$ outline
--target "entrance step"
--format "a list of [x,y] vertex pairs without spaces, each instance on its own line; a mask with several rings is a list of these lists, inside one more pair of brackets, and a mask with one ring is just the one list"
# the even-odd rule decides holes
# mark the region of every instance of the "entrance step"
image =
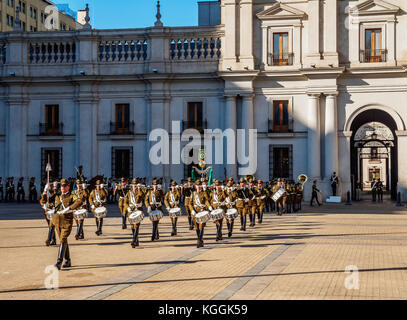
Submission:
[[326,201],[328,203],[341,203],[341,197],[339,196],[331,196],[327,198]]

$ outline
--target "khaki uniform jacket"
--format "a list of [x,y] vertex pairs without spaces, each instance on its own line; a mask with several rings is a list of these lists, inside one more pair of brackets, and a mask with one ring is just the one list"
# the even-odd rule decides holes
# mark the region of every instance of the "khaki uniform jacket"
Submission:
[[[90,206],[94,206],[96,208],[105,206],[105,204],[107,200],[108,195],[106,191],[103,189],[98,190],[94,189],[91,193],[89,197],[89,202]],[[96,191],[98,194],[101,202],[97,201],[96,195]],[[94,211],[92,208],[92,212]]]
[[[222,190],[219,192],[215,190],[211,193],[210,200],[210,202],[213,209],[215,210],[219,208],[226,210],[226,206],[224,203],[226,199],[226,193]],[[221,202],[219,203],[217,203],[215,199],[215,193],[218,199],[218,202]],[[219,204],[222,203],[224,204]]]
[[[236,190],[237,196],[236,208],[243,208],[247,206],[249,202],[248,201],[251,196],[252,196],[252,192],[247,188],[242,188],[240,187]],[[246,199],[247,201],[244,200]]]
[[[197,192],[199,191],[195,191],[192,193],[191,200],[189,206],[189,207],[191,211],[195,211],[197,213],[208,210],[208,209],[210,205],[209,199],[206,192],[205,191]],[[202,206],[198,206],[198,204],[195,199],[195,195],[197,196],[201,205]]]
[[[145,199],[145,205],[148,209],[150,206],[152,211],[157,210],[161,210],[162,212],[162,202],[164,197],[163,192],[162,190],[158,189],[156,190],[158,191],[150,190],[147,192]],[[152,201],[152,194],[156,195],[155,196],[155,200],[157,204],[154,204]]]
[[74,196],[69,192],[62,195],[56,195],[54,205],[57,211],[54,215],[52,222],[58,234],[61,243],[66,243],[69,236],[71,232],[73,224],[73,213],[69,212],[64,214],[59,214],[57,213],[69,207],[72,210],[78,210],[82,206],[83,198],[78,198],[74,199]]
[[82,203],[82,207],[81,205],[80,209],[87,209],[87,202],[89,198],[89,191],[85,189],[81,189],[83,190],[76,190],[72,191],[72,195],[73,195],[75,201],[78,198],[82,198],[83,202]]
[[226,198],[225,200],[227,204],[226,206],[228,209],[232,208],[236,208],[237,194],[236,190],[233,190],[229,192],[227,191],[225,191],[226,196],[229,200],[228,202]]
[[119,196],[118,205],[121,210],[123,210],[124,209],[125,197],[127,193],[130,189],[128,185],[125,186],[119,185],[118,184],[116,192]]
[[192,194],[193,190],[191,187],[187,186],[188,187],[183,187],[182,192],[183,197],[184,195],[184,203],[185,207],[188,207],[190,203],[190,198]]
[[[128,191],[125,198],[125,203],[124,210],[128,212],[128,208],[132,211],[138,210],[142,211],[142,207],[145,196],[143,192],[139,187],[136,191],[132,190]],[[132,195],[134,198],[135,205],[132,201]]]
[[[258,187],[254,189],[254,192],[256,196],[257,205],[259,206],[261,205],[265,205],[267,198],[267,197],[271,196],[269,195],[269,191],[265,188],[264,187],[260,189]],[[264,197],[263,199],[260,197]]]
[[[179,190],[172,192],[171,190],[167,192],[164,198],[164,203],[167,208],[178,208],[180,207],[181,191]],[[171,200],[171,194],[173,194],[174,198],[174,199],[176,202],[177,203],[172,203]]]

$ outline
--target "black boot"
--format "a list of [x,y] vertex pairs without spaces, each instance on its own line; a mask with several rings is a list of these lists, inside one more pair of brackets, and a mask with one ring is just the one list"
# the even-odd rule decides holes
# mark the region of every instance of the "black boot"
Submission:
[[234,221],[233,219],[230,223],[230,230],[228,234],[228,237],[231,237],[233,232]]
[[216,240],[217,241],[221,240],[220,237],[220,226],[218,223],[216,226],[217,231]]
[[204,245],[203,239],[203,235],[204,229],[202,229],[199,231],[199,235],[200,247],[203,247]]
[[192,219],[192,217],[188,216],[189,228],[189,230],[193,230],[194,229],[194,225]]
[[220,222],[219,227],[219,232],[218,230],[219,235],[219,239],[222,240],[223,240],[222,228],[222,224],[223,222],[224,221]]
[[133,234],[131,246],[134,248],[137,246],[138,246],[138,228],[134,229],[132,229],[132,232]]
[[69,245],[67,244],[66,243],[66,248],[64,258],[65,256],[65,264],[61,267],[65,268],[67,268],[71,267],[71,262],[69,249]]
[[67,243],[61,243],[59,249],[57,262],[55,266],[56,267],[60,270],[62,265],[63,259],[65,255],[65,252],[67,247]]
[[264,212],[259,212],[259,214],[258,223],[261,224],[262,223],[263,213]]
[[83,226],[84,222],[83,221],[80,225],[79,239],[84,239],[84,235]]
[[172,222],[172,229],[171,236],[175,236],[176,232],[175,234],[175,222]]
[[256,214],[252,214],[252,226],[254,227],[255,226]]
[[102,217],[98,223],[98,231],[97,229],[96,233],[98,236],[102,234],[103,219]]
[[246,231],[246,214],[243,218],[243,229],[241,230]]
[[126,221],[127,215],[126,213],[123,217],[122,215],[122,229],[127,229]]
[[243,216],[240,216],[240,218],[241,226],[240,231],[243,231]]
[[261,214],[262,213],[258,212],[257,213],[258,222],[261,223]]
[[174,225],[174,230],[176,236],[177,234],[177,218],[175,218]]
[[253,225],[253,221],[252,214],[249,214],[250,224],[249,226],[252,227]]
[[48,246],[52,245],[53,238],[55,237],[55,231],[54,233],[55,226],[51,226],[50,228],[49,226],[49,231],[48,236],[46,242],[45,241],[46,246]]
[[152,233],[151,241],[157,240],[156,239],[157,226],[155,222],[153,222],[153,226]]
[[156,223],[156,239],[159,240],[159,233],[158,224],[158,220]]
[[78,222],[77,227],[77,231],[75,237],[76,240],[79,240],[80,234],[80,225]]
[[231,236],[231,224],[228,220],[227,222],[228,236],[229,239]]

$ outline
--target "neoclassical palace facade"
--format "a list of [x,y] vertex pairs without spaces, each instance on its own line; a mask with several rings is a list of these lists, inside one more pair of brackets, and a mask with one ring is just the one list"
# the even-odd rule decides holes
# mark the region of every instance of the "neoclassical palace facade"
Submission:
[[[0,34],[1,89],[0,94],[0,176],[35,177],[39,180],[44,177],[47,158],[51,159],[54,178],[74,176],[80,164],[86,177],[102,174],[108,177],[164,177],[167,184],[171,178],[179,181],[189,174],[190,166],[182,164],[152,165],[149,159],[149,150],[154,143],[149,140],[149,133],[156,128],[171,130],[172,120],[182,121],[182,129],[257,129],[257,169],[254,175],[264,180],[280,177],[296,180],[299,174],[306,174],[311,181],[317,178],[325,196],[330,194],[329,178],[334,170],[341,177],[340,192],[353,191],[353,183],[359,178],[368,189],[373,178],[381,177],[393,195],[400,191],[407,200],[407,31],[407,2],[403,0],[221,0],[221,24],[213,26],[165,27],[159,18],[153,27],[142,29],[98,30],[87,28],[75,31],[25,33],[20,31]],[[237,178],[239,164],[213,165],[215,176],[221,178],[226,174]],[[306,183],[306,190],[308,198],[311,183]]]

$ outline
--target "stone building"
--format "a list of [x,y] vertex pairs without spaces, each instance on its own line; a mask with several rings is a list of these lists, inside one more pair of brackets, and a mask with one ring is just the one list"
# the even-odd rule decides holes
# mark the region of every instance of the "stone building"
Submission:
[[[317,179],[325,197],[330,195],[330,176],[335,170],[341,179],[340,190],[342,196],[353,189],[353,181],[360,179],[367,184],[369,176],[363,168],[366,150],[382,159],[385,183],[394,198],[399,190],[407,200],[407,166],[403,165],[407,148],[407,32],[407,3],[403,0],[284,0],[220,0],[221,25],[188,27],[166,27],[160,22],[160,13],[154,26],[141,29],[95,30],[88,26],[81,30],[58,33],[41,32],[33,33],[11,32],[0,36],[2,85],[0,95],[0,175],[40,179],[45,173],[46,159],[51,156],[54,177],[73,176],[77,165],[83,165],[85,176],[90,177],[100,174],[107,176],[164,177],[166,182],[173,178],[179,181],[188,175],[190,167],[184,164],[154,165],[149,161],[149,151],[154,142],[149,141],[149,133],[156,128],[163,128],[171,132],[171,121],[180,120],[184,128],[257,129],[257,169],[254,176],[266,180],[279,176],[295,180],[302,172],[312,180]],[[214,165],[214,175],[222,179],[225,167],[227,175],[237,177],[239,164]],[[368,125],[373,129],[376,122],[388,129],[386,136],[371,130],[367,134],[356,134],[361,127]],[[311,183],[306,183],[306,194],[308,198]]]

